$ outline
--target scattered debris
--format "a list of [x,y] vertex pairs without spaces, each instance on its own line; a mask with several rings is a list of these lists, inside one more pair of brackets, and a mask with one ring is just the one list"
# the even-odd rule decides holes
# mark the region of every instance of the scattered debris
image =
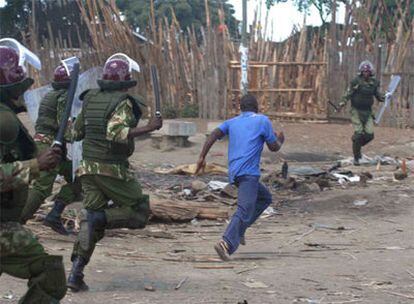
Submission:
[[222,207],[217,204],[211,202],[207,204],[203,203],[194,202],[194,201],[189,202],[181,201],[169,201],[163,200],[151,199],[150,204],[151,211],[153,219],[169,222],[177,221],[178,222],[188,222],[197,217],[199,219],[228,219],[228,212],[227,208]]
[[[155,169],[154,171],[155,173],[164,174],[168,174],[189,175],[194,175],[196,171],[197,164],[188,164],[184,165],[180,165],[173,168],[172,169],[160,167]],[[208,173],[221,174],[227,174],[227,168],[217,164],[207,164],[203,172],[203,173],[208,174]]]
[[402,180],[408,177],[408,175],[405,171],[405,174],[402,170],[398,170],[398,171],[394,173],[394,178],[397,180]]
[[345,228],[344,226],[332,226],[324,224],[316,223],[314,223],[309,226],[312,227],[316,229],[321,229],[336,230],[338,231],[349,230],[349,228]]
[[232,265],[195,265],[194,268],[199,269],[232,269],[235,267]]
[[299,193],[316,192],[320,192],[320,186],[316,183],[300,183],[296,188],[296,189]]
[[361,284],[364,286],[372,287],[376,289],[380,288],[384,288],[385,285],[385,287],[394,284],[390,281],[373,281],[367,284]]
[[231,198],[236,199],[238,195],[238,189],[233,185],[229,183],[221,190],[221,194],[223,194]]
[[364,199],[360,200],[357,200],[353,201],[353,205],[358,206],[365,206],[368,202],[368,200]]
[[294,299],[293,303],[303,303],[314,304],[318,304],[322,302],[319,300],[309,298],[299,297],[295,299]]
[[8,300],[13,300],[15,296],[11,290],[9,290],[6,294],[1,297]]
[[202,181],[198,180],[194,180],[191,184],[191,188],[193,192],[194,193],[198,193],[198,192],[203,190],[207,188],[207,184]]
[[331,174],[336,178],[337,178],[339,183],[342,184],[344,184],[346,182],[359,182],[360,180],[360,176],[348,176],[344,174],[336,173]]
[[186,277],[180,281],[175,287],[174,289],[176,290],[180,289],[183,284],[188,280],[188,277]]
[[321,175],[326,174],[326,171],[312,167],[308,166],[304,166],[300,167],[294,167],[289,169],[289,173],[290,175],[305,176],[317,176]]
[[239,274],[252,271],[258,268],[258,266],[256,265],[252,268],[244,269],[236,272],[236,274]]
[[312,226],[312,228],[306,232],[301,235],[290,242],[288,243],[291,244],[292,244],[298,241],[304,237],[312,233],[316,230],[315,227]]
[[213,181],[215,180],[208,182],[208,186],[211,190],[216,191],[220,190],[220,191],[224,189],[228,184],[229,183],[218,181]]
[[282,166],[281,173],[283,179],[287,179],[288,175],[288,163],[285,161],[284,161]]
[[250,280],[246,282],[242,282],[242,284],[250,288],[268,288],[268,287],[265,283],[258,281],[252,280]]
[[151,285],[145,285],[144,288],[147,292],[148,291],[154,292],[155,290],[155,288]]
[[395,292],[389,291],[383,291],[383,292],[388,294],[397,296],[402,297],[408,299],[414,300],[414,294],[412,295],[403,294]]
[[[360,165],[362,165],[377,166],[378,164],[383,165],[398,165],[398,163],[397,159],[387,156],[380,156],[378,155],[372,158],[365,155],[363,155],[361,159],[359,161]],[[351,157],[339,161],[342,167],[343,166],[352,166],[353,164],[353,157]]]

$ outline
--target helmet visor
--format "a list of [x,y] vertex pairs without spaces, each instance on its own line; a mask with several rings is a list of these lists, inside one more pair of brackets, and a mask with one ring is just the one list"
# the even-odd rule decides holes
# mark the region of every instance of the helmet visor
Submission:
[[117,53],[108,58],[105,64],[112,60],[116,59],[125,61],[128,63],[129,67],[129,72],[131,72],[133,70],[137,72],[140,72],[140,67],[138,63],[134,60],[130,58],[130,57],[123,53]]
[[37,55],[36,55],[17,41],[17,40],[10,38],[2,38],[4,39],[0,39],[0,45],[6,46],[12,48],[18,53],[19,57],[19,66],[24,66],[25,62],[26,62],[38,70],[41,70],[41,62]]
[[68,76],[71,76],[71,74],[73,70],[73,68],[76,63],[80,64],[80,63],[79,59],[75,56],[69,58],[61,60],[61,62],[64,67],[66,71]]

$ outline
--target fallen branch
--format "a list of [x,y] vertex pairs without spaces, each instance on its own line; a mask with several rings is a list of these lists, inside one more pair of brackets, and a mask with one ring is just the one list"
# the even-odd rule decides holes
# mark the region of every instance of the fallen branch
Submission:
[[232,269],[235,267],[231,265],[195,265],[194,268],[199,269]]
[[383,292],[388,294],[397,296],[402,297],[407,299],[411,299],[414,300],[414,295],[407,295],[395,292],[389,291],[383,291]]
[[186,277],[180,281],[175,287],[175,291],[176,290],[180,289],[183,284],[187,281],[188,277]]
[[315,227],[312,227],[310,230],[301,235],[292,241],[288,243],[291,244],[292,244],[298,241],[304,237],[311,234],[312,233],[316,230]]
[[183,222],[190,221],[195,218],[216,220],[217,219],[228,219],[228,209],[216,204],[210,202],[206,203],[201,203],[190,201],[186,202],[182,201],[162,201],[152,200],[150,204],[151,212],[154,218],[164,221],[170,222],[174,221],[178,221]]

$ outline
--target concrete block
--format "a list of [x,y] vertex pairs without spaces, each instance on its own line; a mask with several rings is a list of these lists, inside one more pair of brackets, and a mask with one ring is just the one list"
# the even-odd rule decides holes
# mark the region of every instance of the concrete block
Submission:
[[163,122],[163,126],[161,130],[160,130],[164,135],[171,136],[183,136],[187,137],[195,135],[197,131],[197,127],[195,123],[194,122],[190,122],[177,120],[169,120]]
[[190,147],[192,143],[188,140],[188,136],[170,136],[162,134],[152,134],[151,137],[151,144],[153,148],[158,149],[165,152],[167,151],[171,151],[178,147],[181,148]]

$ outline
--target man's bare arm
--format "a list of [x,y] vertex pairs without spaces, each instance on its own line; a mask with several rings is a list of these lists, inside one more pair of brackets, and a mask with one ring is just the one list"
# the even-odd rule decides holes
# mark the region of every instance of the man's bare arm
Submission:
[[149,121],[147,125],[141,127],[137,127],[129,130],[128,137],[129,138],[134,138],[139,136],[153,131],[158,130],[163,127],[162,126],[163,122],[161,117],[152,117]]
[[195,174],[198,174],[200,170],[204,168],[206,164],[205,159],[206,156],[213,145],[218,139],[222,138],[225,134],[218,128],[216,128],[210,135],[207,139],[200,154],[199,159],[197,163],[197,166]]
[[270,143],[266,143],[270,151],[275,152],[279,151],[281,148],[283,144],[285,139],[284,137],[284,133],[282,132],[281,132],[278,134],[275,132],[277,139],[275,142],[268,144]]

